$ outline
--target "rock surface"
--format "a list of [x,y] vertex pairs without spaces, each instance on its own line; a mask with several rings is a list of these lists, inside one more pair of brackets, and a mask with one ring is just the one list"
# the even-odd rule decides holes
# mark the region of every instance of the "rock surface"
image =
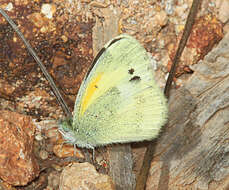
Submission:
[[17,186],[22,186],[27,184],[36,177],[39,173],[39,167],[34,157],[33,152],[33,144],[35,131],[36,127],[32,124],[31,117],[26,116],[18,114],[13,112],[7,111],[0,111],[0,177],[5,181],[10,184]]
[[114,184],[109,176],[97,173],[95,169],[91,164],[87,163],[74,163],[74,164],[67,166],[62,172],[60,179],[60,184],[59,189],[64,190],[77,190],[81,189],[94,190],[96,189],[101,190],[115,190]]

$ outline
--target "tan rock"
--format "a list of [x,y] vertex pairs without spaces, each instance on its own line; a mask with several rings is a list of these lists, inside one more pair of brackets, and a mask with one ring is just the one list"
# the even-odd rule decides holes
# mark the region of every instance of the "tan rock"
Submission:
[[76,148],[74,149],[73,145],[69,145],[65,144],[64,145],[58,144],[59,145],[55,145],[53,148],[53,153],[54,151],[55,155],[61,158],[63,158],[75,156],[78,158],[84,158],[84,156],[81,150]]
[[95,189],[102,190],[114,190],[115,188],[113,183],[110,177],[106,175],[100,174],[95,170],[94,166],[88,163],[77,163],[68,166],[62,171],[60,179],[60,184],[59,189],[64,190],[76,190],[80,189],[95,190]]

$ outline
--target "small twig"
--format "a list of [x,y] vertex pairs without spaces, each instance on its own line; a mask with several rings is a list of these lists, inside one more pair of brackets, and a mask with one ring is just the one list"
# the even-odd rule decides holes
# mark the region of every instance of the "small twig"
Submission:
[[190,35],[193,24],[194,24],[196,15],[197,15],[198,9],[201,3],[201,0],[193,0],[193,2],[187,19],[182,37],[179,43],[179,45],[174,58],[172,62],[173,63],[170,71],[169,74],[164,91],[164,93],[167,98],[169,98],[169,94],[171,87],[172,82],[174,77],[179,60],[186,45],[188,39]]

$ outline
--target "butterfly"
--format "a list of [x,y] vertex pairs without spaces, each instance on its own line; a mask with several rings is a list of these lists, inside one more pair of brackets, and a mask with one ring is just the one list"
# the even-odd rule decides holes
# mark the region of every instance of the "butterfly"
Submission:
[[93,149],[98,146],[102,146],[114,143],[122,143],[135,142],[147,140],[151,140],[157,137],[162,126],[166,123],[168,112],[167,101],[154,79],[153,69],[151,63],[151,59],[145,50],[136,39],[126,34],[123,34],[111,40],[99,51],[93,62],[80,87],[75,103],[73,115],[72,119],[66,119],[60,122],[59,127],[59,131],[63,136],[67,143],[73,144],[83,148],[89,148]]

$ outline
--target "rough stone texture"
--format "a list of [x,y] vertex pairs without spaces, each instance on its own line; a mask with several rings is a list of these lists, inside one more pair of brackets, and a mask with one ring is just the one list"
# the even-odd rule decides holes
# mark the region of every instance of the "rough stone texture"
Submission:
[[83,154],[81,149],[75,148],[71,145],[67,145],[60,144],[56,145],[53,148],[53,152],[56,153],[54,154],[60,158],[72,157],[83,158],[81,159],[85,158]]
[[[177,69],[176,74],[177,77],[183,74],[184,73],[189,73],[193,71],[190,68],[191,65],[195,64],[205,56],[223,37],[223,24],[214,16],[210,14],[201,17],[196,20],[191,32],[190,36],[187,42],[187,44],[183,52]],[[170,47],[170,56],[171,60],[169,62],[168,67],[170,71],[170,69],[172,62],[179,44],[180,39],[182,35],[183,31],[181,31],[176,44],[175,45]]]
[[208,54],[205,59],[192,67],[195,72],[183,87],[173,93],[170,100],[170,111],[169,122],[161,136],[158,140],[153,161],[151,164],[150,175],[149,174],[147,189],[188,189],[213,190],[217,189],[224,190],[229,189],[229,32],[219,44],[219,45]]
[[0,111],[0,175],[1,179],[2,179],[8,183],[16,186],[20,186],[25,185],[35,178],[39,173],[39,167],[34,157],[33,152],[33,144],[35,131],[35,127],[32,123],[30,117],[21,115],[13,112],[5,111]]
[[[70,11],[70,7],[76,6],[68,1],[57,0],[47,3],[40,1],[12,1],[10,5],[9,0],[2,0],[0,5],[2,8],[11,5],[11,9],[7,9],[7,13],[19,27],[19,28],[36,52],[38,56],[44,64],[56,83],[61,90],[62,94],[70,107],[73,108],[76,94],[83,78],[89,67],[92,61],[92,35],[93,19],[89,18],[85,19],[84,12]],[[10,101],[13,106],[10,105],[15,112],[25,113],[36,118],[41,118],[48,117],[58,119],[63,115],[61,108],[58,104],[54,95],[50,93],[50,87],[40,70],[37,64],[27,51],[24,45],[17,35],[1,15],[0,17],[0,79],[0,98],[2,98],[2,104],[9,104],[6,100]],[[36,104],[31,105],[34,100]]]
[[66,168],[62,171],[60,179],[60,184],[59,189],[64,190],[77,190],[81,189],[94,190],[114,190],[115,188],[113,183],[110,177],[109,176],[97,173],[93,165],[92,165],[88,163],[77,163],[64,167]]

